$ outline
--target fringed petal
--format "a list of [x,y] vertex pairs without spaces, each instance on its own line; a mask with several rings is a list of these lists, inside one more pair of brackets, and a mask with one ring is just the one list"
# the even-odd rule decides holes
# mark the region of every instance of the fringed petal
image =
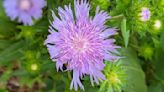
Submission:
[[101,37],[105,39],[111,36],[116,34],[117,32],[115,28],[109,28],[105,30],[100,34]]
[[49,32],[52,34],[48,35],[48,36],[44,43],[45,44],[56,44],[54,43],[60,40],[59,34],[60,35],[57,31],[56,33],[53,29],[52,30],[50,26]]
[[[74,0],[75,11],[77,11],[75,13],[77,21],[78,19],[82,19],[85,20],[89,18],[89,13],[90,7],[88,2],[86,1],[88,0],[76,0],[78,1]],[[81,2],[80,3],[80,1],[81,1]]]
[[68,21],[74,22],[73,12],[72,12],[70,4],[69,6],[67,6],[65,5],[64,9],[60,7],[58,9],[58,13],[62,21],[65,21],[70,22]]
[[94,17],[92,22],[93,24],[101,29],[103,29],[105,26],[104,25],[106,21],[106,20],[110,18],[110,16],[108,16],[107,12],[101,11],[99,11],[99,7],[97,7],[95,16]]
[[73,77],[70,87],[70,89],[74,88],[76,92],[78,90],[78,86],[83,90],[84,90],[84,86],[82,84],[80,80],[80,75],[78,70],[73,70]]
[[51,58],[52,60],[56,60],[55,59],[59,54],[59,50],[53,45],[47,45],[48,50]]

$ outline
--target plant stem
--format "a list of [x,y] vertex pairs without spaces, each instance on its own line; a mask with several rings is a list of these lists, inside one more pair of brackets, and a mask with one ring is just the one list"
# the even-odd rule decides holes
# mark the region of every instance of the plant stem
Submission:
[[115,19],[124,18],[124,15],[123,14],[119,14],[121,15],[114,16],[110,19]]
[[67,74],[69,79],[71,80],[72,79],[70,71],[68,71]]

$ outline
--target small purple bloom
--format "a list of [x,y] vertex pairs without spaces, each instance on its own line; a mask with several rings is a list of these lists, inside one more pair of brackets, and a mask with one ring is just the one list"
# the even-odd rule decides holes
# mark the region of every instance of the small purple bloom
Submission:
[[[54,21],[52,22],[49,30],[50,34],[47,38],[45,42],[45,44],[47,47],[50,54],[52,60],[57,62],[56,63],[57,70],[62,70],[62,67],[64,64],[67,65],[67,70],[72,70],[73,72],[73,79],[71,83],[70,89],[74,88],[76,90],[78,89],[78,85],[81,89],[85,89],[80,80],[85,75],[90,75],[91,85],[92,83],[93,86],[95,81],[98,85],[100,80],[101,81],[105,79],[105,77],[102,72],[102,69],[103,71],[105,65],[103,61],[105,60],[112,61],[118,60],[120,57],[117,56],[112,53],[117,53],[117,48],[120,48],[114,44],[115,40],[116,39],[111,39],[111,36],[116,34],[116,29],[105,26],[105,24],[106,20],[111,18],[110,17],[106,12],[102,11],[99,10],[99,7],[97,7],[95,16],[93,18],[89,16],[90,6],[86,0],[80,0],[76,1],[76,0],[74,2],[75,11],[75,15],[74,17],[73,12],[70,5],[68,6],[65,5],[64,8],[59,7],[58,10],[58,14],[60,18],[57,17],[53,11],[52,14]],[[58,32],[54,30],[54,29],[58,30]]]
[[8,16],[9,16],[11,20],[19,19],[18,20],[18,22],[20,22],[24,24],[25,25],[33,25],[33,19],[37,20],[38,19],[42,17],[42,8],[47,5],[46,4],[45,0],[4,0],[3,5],[5,9],[5,11],[7,15]]
[[141,21],[148,21],[150,19],[151,13],[149,9],[145,7],[144,8],[143,7],[140,15],[141,17]]

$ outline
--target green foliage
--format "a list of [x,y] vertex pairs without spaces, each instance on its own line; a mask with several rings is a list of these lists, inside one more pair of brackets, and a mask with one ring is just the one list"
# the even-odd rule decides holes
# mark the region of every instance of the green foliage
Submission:
[[126,58],[124,58],[119,61],[121,64],[121,65],[126,67],[127,75],[127,84],[124,90],[126,91],[124,92],[147,92],[147,87],[145,81],[145,75],[140,65],[139,66],[139,61],[135,52],[131,49],[127,48],[128,49],[123,49],[122,52],[125,57]]
[[[164,66],[164,26],[164,0],[88,0],[91,4],[91,10],[90,14],[94,15],[96,6],[98,6],[105,11],[109,13],[112,17],[106,24],[107,26],[116,27],[118,30],[118,34],[114,37],[116,40],[116,44],[121,46],[120,53],[122,57],[118,62],[105,62],[106,66],[103,72],[107,78],[104,82],[103,80],[99,85],[92,86],[88,75],[81,79],[85,87],[85,92],[164,92],[164,72],[163,74]],[[39,21],[35,21],[35,25],[31,26],[25,26],[15,21],[11,21],[6,15],[4,11],[3,5],[3,0],[0,0],[0,92],[13,92],[9,88],[10,86],[14,86],[14,88],[22,89],[26,89],[31,90],[29,92],[74,92],[74,90],[70,90],[70,83],[72,79],[72,71],[66,72],[56,72],[55,63],[51,61],[46,47],[44,46],[44,42],[48,34],[48,26],[50,25],[49,21],[52,21],[51,11],[54,11],[57,15],[57,9],[59,6],[63,8],[65,4],[72,4],[72,8],[74,7],[73,0],[47,0],[47,7],[44,8],[43,12],[43,16]],[[150,9],[151,13],[151,18],[145,22],[141,21],[139,15],[141,12],[142,7],[146,7]],[[112,78],[116,78],[115,75],[121,82],[112,84],[112,81],[108,81]],[[81,89],[77,92],[83,92]]]

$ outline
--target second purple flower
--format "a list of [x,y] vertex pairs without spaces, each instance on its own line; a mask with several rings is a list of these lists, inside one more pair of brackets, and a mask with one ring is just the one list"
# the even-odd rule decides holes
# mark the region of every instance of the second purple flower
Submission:
[[46,6],[46,4],[45,0],[4,0],[3,6],[4,6],[5,11],[7,15],[8,16],[9,16],[11,20],[13,20],[17,19],[18,21],[19,22],[24,24],[25,25],[31,25],[35,24],[33,22],[33,20],[36,20],[42,17],[42,8]]

